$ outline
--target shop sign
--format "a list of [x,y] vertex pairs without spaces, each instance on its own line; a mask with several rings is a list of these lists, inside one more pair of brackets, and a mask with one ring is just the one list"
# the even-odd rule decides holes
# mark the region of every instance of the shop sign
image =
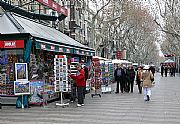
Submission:
[[59,52],[63,52],[63,48],[59,47]]
[[57,3],[51,0],[37,0],[38,2],[44,5],[49,7],[54,10],[67,16],[68,16],[68,10]]
[[41,49],[46,49],[46,45],[42,43],[41,45]]
[[76,50],[76,54],[79,54],[79,50]]
[[87,57],[89,54],[89,52],[86,52]]
[[66,53],[70,53],[70,49],[68,48],[66,48]]
[[117,59],[121,59],[122,53],[121,55],[121,51],[116,51],[116,57]]
[[55,50],[55,46],[51,45],[51,49],[50,47],[51,50]]
[[84,55],[84,51],[82,51],[83,56]]
[[0,48],[24,48],[24,40],[6,40],[4,41],[0,41]]
[[64,58],[64,56],[62,55],[56,55],[56,58]]

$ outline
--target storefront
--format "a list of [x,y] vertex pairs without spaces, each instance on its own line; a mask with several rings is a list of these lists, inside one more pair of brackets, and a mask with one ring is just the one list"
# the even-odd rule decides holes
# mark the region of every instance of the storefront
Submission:
[[[0,73],[1,77],[6,76],[2,78],[0,83],[1,87],[0,91],[0,95],[6,95],[6,96],[10,95],[14,96],[14,86],[13,86],[15,79],[15,69],[14,67],[15,63],[21,63],[23,62],[28,64],[28,79],[30,82],[30,86],[34,86],[32,83],[39,85],[43,85],[38,92],[42,95],[46,95],[46,100],[50,100],[59,97],[59,92],[54,88],[56,87],[63,88],[56,82],[60,82],[60,80],[56,81],[56,76],[62,74],[55,69],[56,65],[59,64],[58,67],[62,64],[66,66],[65,72],[69,69],[73,71],[74,69],[74,65],[82,60],[82,59],[86,61],[87,65],[90,65],[92,57],[96,53],[93,49],[83,45],[60,32],[55,29],[51,28],[21,17],[19,16],[8,14],[4,14],[0,19],[0,60],[1,58],[0,65]],[[68,79],[66,79],[66,84],[62,85],[69,87]],[[62,60],[58,60],[60,55],[65,57]],[[71,92],[71,88],[70,90],[64,91],[65,92]],[[3,26],[8,25],[8,28]],[[35,91],[32,90],[33,94]],[[5,82],[2,81],[5,79]]]

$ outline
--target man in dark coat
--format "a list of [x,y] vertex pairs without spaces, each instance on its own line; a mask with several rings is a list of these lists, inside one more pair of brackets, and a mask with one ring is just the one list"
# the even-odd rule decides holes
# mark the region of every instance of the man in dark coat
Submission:
[[119,64],[114,72],[115,81],[117,81],[117,83],[116,92],[114,93],[119,93],[119,85],[120,83],[120,87],[121,93],[123,93],[125,86],[123,79],[124,80],[125,73],[123,69],[122,69],[120,65]]
[[163,78],[164,69],[163,65],[161,65],[161,75]]
[[155,67],[151,66],[149,67],[151,68],[149,68],[153,75],[154,77],[155,71]]
[[128,66],[130,67],[128,68],[126,73],[127,77],[127,90],[128,94],[130,90],[132,94],[133,93],[133,89],[135,76],[135,72],[132,66]]

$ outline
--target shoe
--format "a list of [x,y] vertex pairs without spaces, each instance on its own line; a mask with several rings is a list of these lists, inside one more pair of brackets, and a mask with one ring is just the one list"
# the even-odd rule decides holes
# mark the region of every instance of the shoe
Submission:
[[115,92],[115,94],[118,94],[120,92]]
[[82,105],[81,104],[77,104],[77,107],[81,107]]
[[84,106],[84,104],[81,104],[81,106]]

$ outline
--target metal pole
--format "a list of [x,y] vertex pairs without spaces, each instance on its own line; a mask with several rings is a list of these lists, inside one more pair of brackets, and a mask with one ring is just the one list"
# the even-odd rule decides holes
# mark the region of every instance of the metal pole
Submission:
[[23,100],[23,94],[22,97],[22,109],[24,109]]

